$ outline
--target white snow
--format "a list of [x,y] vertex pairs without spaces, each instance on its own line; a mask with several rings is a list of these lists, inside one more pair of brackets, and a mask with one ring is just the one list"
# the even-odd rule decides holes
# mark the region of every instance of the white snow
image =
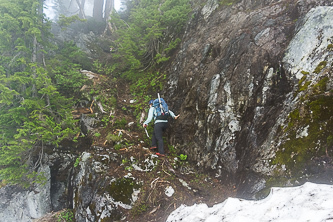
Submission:
[[166,196],[171,197],[174,193],[175,192],[173,188],[174,187],[168,186],[165,190],[165,192]]
[[270,221],[279,222],[301,222],[305,221],[316,222],[333,221],[333,185],[316,184],[307,182],[303,185],[298,187],[278,188],[272,188],[269,196],[262,200],[247,200],[235,198],[229,198],[222,203],[209,207],[205,204],[196,204],[192,206],[188,206],[182,205],[168,216],[167,222],[239,222],[266,222]]

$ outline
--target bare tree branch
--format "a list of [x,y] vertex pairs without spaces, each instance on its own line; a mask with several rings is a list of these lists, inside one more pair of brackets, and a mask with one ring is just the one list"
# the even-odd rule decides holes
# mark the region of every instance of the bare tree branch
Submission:
[[76,2],[79,8],[79,17],[85,19],[86,19],[85,12],[84,13],[85,0],[82,0],[81,4],[79,0],[76,0]]

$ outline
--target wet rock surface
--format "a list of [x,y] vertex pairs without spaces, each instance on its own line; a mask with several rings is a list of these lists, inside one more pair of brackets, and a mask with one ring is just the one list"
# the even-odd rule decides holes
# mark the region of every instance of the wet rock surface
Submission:
[[39,218],[51,211],[50,184],[50,168],[47,166],[41,166],[40,170],[46,178],[45,184],[42,184],[26,189],[16,186],[7,186],[0,188],[0,194],[1,198],[0,207],[0,219],[3,221],[25,221],[29,222]]
[[[332,4],[328,1],[272,1],[258,2],[238,1],[232,4],[221,6],[211,13],[207,8],[212,8],[211,2],[195,15],[188,24],[179,53],[175,57],[169,71],[170,75],[169,83],[171,90],[166,91],[170,97],[176,110],[181,110],[181,121],[174,123],[175,134],[170,137],[170,141],[178,143],[179,147],[202,167],[212,169],[226,181],[234,181],[239,187],[239,195],[246,198],[254,198],[254,194],[268,185],[267,178],[276,175],[283,176],[286,181],[291,178],[304,176],[291,173],[293,167],[281,168],[282,163],[275,164],[276,151],[284,148],[279,145],[289,138],[283,136],[281,129],[288,124],[290,112],[301,103],[301,95],[294,95],[299,89],[299,80],[308,72],[306,84],[316,85],[325,76],[330,76],[331,71],[314,73],[315,68],[323,61],[327,61],[321,64],[332,64],[331,51],[326,48],[331,44],[332,32],[332,25],[328,22],[331,18]],[[331,91],[328,86],[321,92],[327,94]],[[327,80],[326,86],[330,85],[332,80]],[[327,69],[331,70],[330,65],[326,65]]]

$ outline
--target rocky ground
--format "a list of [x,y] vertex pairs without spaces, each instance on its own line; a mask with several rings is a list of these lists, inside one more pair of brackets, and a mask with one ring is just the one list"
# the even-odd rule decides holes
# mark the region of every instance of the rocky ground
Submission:
[[[143,173],[132,171],[133,175],[143,181],[143,184],[140,190],[139,198],[136,202],[131,210],[123,209],[123,215],[121,221],[130,221],[134,222],[138,221],[165,221],[170,213],[181,205],[192,205],[196,203],[205,203],[209,206],[219,203],[230,197],[235,196],[235,188],[232,184],[228,185],[222,185],[221,181],[209,175],[195,171],[188,162],[178,170],[174,170],[170,165],[171,160],[170,159],[174,157],[168,157],[159,159],[159,162],[155,170],[151,173]],[[69,221],[76,221],[74,220],[66,219],[66,209],[58,212],[53,212],[48,214],[36,221],[38,222]],[[166,188],[171,186],[174,191],[173,195],[169,197],[166,194]],[[120,175],[128,174],[123,167],[120,167],[115,170]],[[127,152],[127,155],[132,155],[132,152]]]
[[[136,116],[137,110],[143,111],[149,107],[138,108],[132,97],[127,83],[115,83],[111,86],[109,81],[106,77],[95,75],[93,85],[85,89],[87,92],[93,88],[95,92],[97,91],[105,98],[110,96],[110,87],[116,87],[116,91],[117,103],[116,108],[111,110],[113,118],[108,118],[109,123],[97,124],[96,128],[92,129],[89,134],[93,144],[85,150],[80,149],[79,154],[83,152],[97,153],[100,155],[112,153],[116,153],[119,157],[117,161],[110,162],[108,169],[104,176],[119,178],[124,178],[124,176],[129,174],[139,182],[139,186],[140,192],[131,209],[120,209],[121,215],[115,217],[112,221],[165,221],[170,213],[181,205],[192,205],[196,203],[205,203],[210,206],[223,201],[227,198],[235,196],[236,190],[234,184],[229,184],[221,178],[217,178],[215,174],[204,169],[196,167],[196,163],[187,158],[185,154],[180,153],[173,145],[168,142],[168,136],[174,132],[171,126],[165,134],[165,143],[166,157],[157,157],[154,152],[149,149],[150,141]],[[40,222],[45,221],[75,221],[69,217],[71,210],[66,209],[58,212],[52,212],[48,214],[36,221]],[[104,116],[108,116],[110,111],[105,104],[103,110],[105,113],[101,116],[101,108],[96,101],[95,105],[89,106],[82,110],[86,113],[92,112],[98,114],[100,119]],[[114,191],[120,200],[128,198],[128,192],[133,191],[127,185],[126,179],[124,180],[119,188]],[[146,171],[137,170],[135,164],[142,163],[147,159],[151,159],[154,163],[153,169]],[[110,135],[117,136],[121,134],[121,141],[112,140]],[[149,125],[148,130],[150,136],[152,133],[152,124]],[[116,150],[115,148],[117,144],[122,144]]]

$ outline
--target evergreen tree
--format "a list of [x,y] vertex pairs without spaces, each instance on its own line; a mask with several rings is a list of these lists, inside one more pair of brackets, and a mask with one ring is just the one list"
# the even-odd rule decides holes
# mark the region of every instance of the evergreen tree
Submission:
[[65,138],[71,138],[78,132],[70,111],[71,101],[59,92],[53,78],[52,67],[46,67],[47,62],[47,51],[56,49],[50,43],[50,23],[45,20],[41,9],[42,0],[0,0],[0,42],[0,179],[12,184],[19,183],[27,186],[33,182],[40,181],[40,176],[35,171],[41,163],[41,159],[34,156],[41,156],[46,145],[56,146]]
[[128,8],[130,11],[128,18],[123,20],[118,14],[113,13],[112,21],[116,26],[117,31],[116,32],[117,37],[116,44],[117,51],[116,58],[121,58],[120,62],[116,64],[120,70],[125,70],[125,76],[135,79],[135,74],[140,70],[144,70],[155,65],[168,60],[169,58],[170,51],[176,47],[181,40],[178,38],[170,37],[171,33],[180,33],[184,26],[191,8],[190,7],[189,0],[137,0],[128,2]]

